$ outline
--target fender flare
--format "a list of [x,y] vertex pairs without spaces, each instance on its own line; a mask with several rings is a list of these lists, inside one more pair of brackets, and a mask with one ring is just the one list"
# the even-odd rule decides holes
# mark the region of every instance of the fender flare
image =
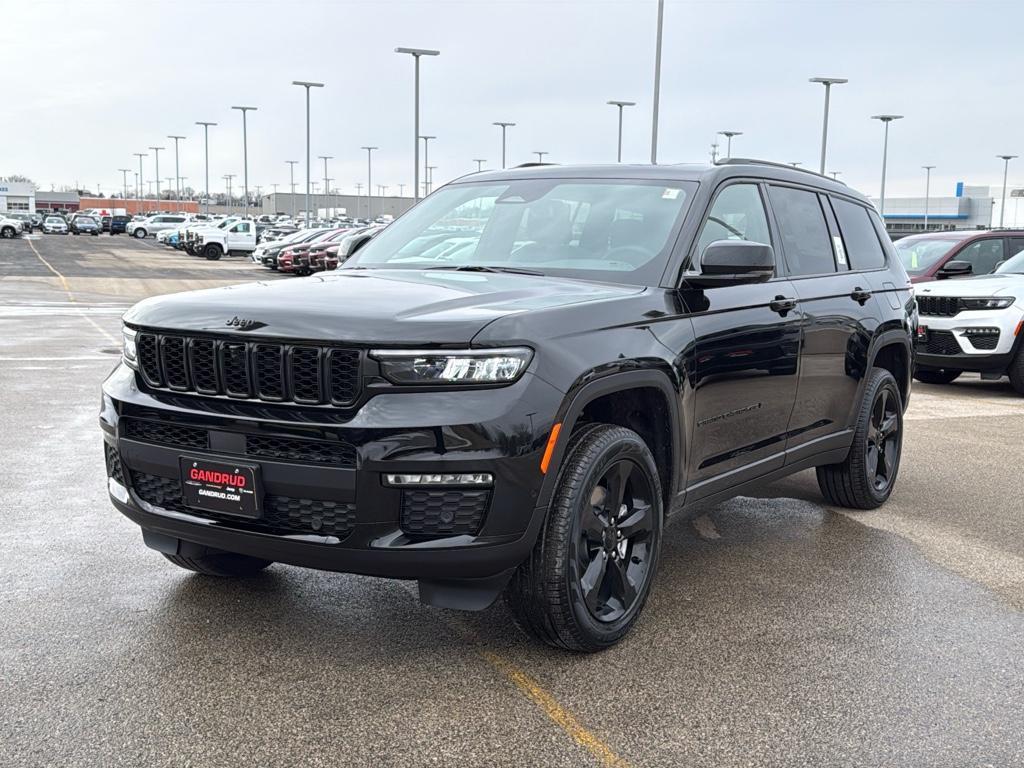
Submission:
[[671,450],[672,475],[669,479],[669,496],[663,500],[666,515],[680,486],[680,471],[685,443],[682,420],[680,416],[679,392],[673,385],[669,374],[662,370],[649,369],[624,371],[610,374],[584,384],[565,398],[553,420],[553,424],[561,424],[560,432],[538,495],[538,506],[547,507],[554,491],[571,434],[585,407],[598,398],[612,393],[641,388],[654,388],[660,390],[667,400],[670,416]]
[[903,405],[906,410],[909,398],[914,366],[915,353],[913,345],[906,330],[900,329],[892,329],[875,335],[870,344],[867,358],[868,366],[858,391],[858,403],[862,397],[864,384],[867,379],[867,374],[874,366],[877,355],[880,349],[895,343],[903,347],[906,352],[907,368],[906,372],[907,390]]

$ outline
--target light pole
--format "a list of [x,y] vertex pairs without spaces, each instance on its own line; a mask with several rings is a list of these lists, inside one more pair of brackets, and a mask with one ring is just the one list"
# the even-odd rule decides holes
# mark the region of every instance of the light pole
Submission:
[[324,206],[328,222],[333,218],[331,195],[332,191],[329,183],[335,180],[334,179],[325,177],[324,181],[325,183],[325,199]]
[[[185,182],[188,177],[180,176],[178,180],[180,184],[181,191],[184,192],[186,188]],[[188,199],[191,203],[191,198],[189,195]]]
[[414,100],[414,202],[419,199],[419,144],[420,132],[419,125],[420,107],[419,103],[420,61],[420,56],[438,56],[440,52],[436,50],[403,47],[395,48],[396,53],[413,55],[415,65]]
[[826,154],[831,86],[835,84],[844,84],[848,82],[846,78],[823,77],[809,78],[809,82],[824,84],[825,88],[825,93],[822,137],[819,173],[824,174],[826,165]]
[[881,121],[884,125],[884,135],[880,200],[880,216],[884,219],[885,195],[885,187],[887,164],[887,152],[889,128],[889,124],[895,120],[902,119],[903,115],[884,114],[872,116],[871,118]]
[[130,169],[122,169],[118,169],[118,171],[123,173],[123,194],[125,201],[125,208],[127,213],[127,173],[130,172]]
[[795,161],[788,164],[792,166],[792,167],[797,168],[801,166],[803,162]]
[[537,163],[543,163],[543,156],[550,153],[546,151],[534,151],[533,153],[537,155]]
[[149,147],[149,149],[153,150],[155,154],[155,167],[156,189],[157,210],[159,211],[160,201],[160,188],[159,181],[160,183],[159,170],[159,151],[163,150],[163,147]]
[[1004,160],[1004,173],[1000,222],[999,227],[1002,229],[1004,225],[1004,221],[1006,204],[1007,182],[1008,172],[1008,164],[1011,159],[1014,159],[1018,156],[1010,155],[999,155],[998,158]]
[[285,162],[290,165],[290,188],[291,210],[291,217],[294,223],[295,215],[295,192],[294,171],[294,167],[299,161],[290,160]]
[[172,177],[165,177],[165,181],[167,182],[167,187],[169,196],[172,188],[172,183],[175,179]]
[[739,131],[719,131],[718,133],[726,137],[727,141],[727,153],[726,155],[727,159],[731,158],[731,141],[733,137],[740,136],[744,134]]
[[[424,135],[420,137],[423,141],[424,151],[424,170],[429,164],[429,141],[437,138],[434,136],[430,136]],[[425,178],[424,185],[424,196],[430,195],[430,189],[429,184]],[[424,174],[426,178],[426,170]]]
[[171,135],[167,137],[173,139],[175,144],[175,192],[176,208],[180,211],[181,207],[180,203],[181,194],[179,168],[179,140],[186,138],[185,136]]
[[144,210],[145,207],[142,196],[142,187],[144,186],[143,167],[143,158],[148,156],[148,153],[133,153],[139,159],[139,170],[136,183],[137,191],[137,197],[140,201],[140,213]]
[[492,124],[501,128],[502,138],[502,169],[506,168],[506,132],[508,127],[511,127],[517,125],[513,122],[503,122],[499,121]]
[[929,206],[930,200],[930,171],[937,166],[931,165],[922,166],[922,168],[926,170],[926,189],[924,215],[924,232],[928,231]]
[[477,172],[481,172],[483,163],[486,162],[486,159],[474,159],[473,162],[477,163]]
[[657,23],[654,80],[652,114],[651,164],[657,164],[658,127],[659,113],[661,66],[663,32],[664,0],[658,0]]
[[226,182],[227,202],[228,214],[231,214],[233,206],[233,200],[231,186],[231,182],[234,177],[234,174],[227,174],[222,177]]
[[710,155],[712,163],[713,164],[717,163],[719,143],[713,141],[710,146]]
[[214,122],[207,122],[197,121],[196,124],[204,127],[204,161],[205,171],[204,175],[205,191],[205,211],[208,216],[209,213],[209,165],[208,142],[208,127],[218,125]]
[[306,104],[306,193],[305,197],[306,221],[306,227],[309,228],[310,218],[309,214],[310,202],[311,167],[310,166],[310,89],[314,87],[322,88],[325,84],[308,81],[293,81],[293,84],[305,88]]
[[405,184],[398,184],[399,190],[399,197],[403,197],[404,195],[404,188]]
[[636,102],[615,100],[611,100],[605,103],[609,105],[616,106],[618,110],[618,130],[617,153],[617,162],[622,163],[622,147],[623,125],[623,108],[629,106],[635,106]]
[[436,168],[436,166],[428,166],[426,170],[427,172],[427,179],[428,183],[432,188],[432,180],[433,172]]
[[247,111],[256,111],[257,107],[245,106],[232,106],[232,109],[238,110],[242,113],[243,123],[243,180],[244,202],[244,209],[243,218],[248,218],[248,206],[249,202],[248,191],[247,145]]
[[[333,156],[318,156],[318,159],[322,159],[324,164],[324,186],[325,196],[329,195],[328,162],[329,159],[333,159]],[[325,203],[325,208],[330,207]]]
[[361,209],[361,197],[362,183],[357,182],[355,185],[357,192],[357,205],[355,215],[356,218],[359,218]]
[[367,219],[372,222],[372,151],[379,149],[375,146],[364,146],[360,148],[367,151],[368,155],[368,170],[367,193]]

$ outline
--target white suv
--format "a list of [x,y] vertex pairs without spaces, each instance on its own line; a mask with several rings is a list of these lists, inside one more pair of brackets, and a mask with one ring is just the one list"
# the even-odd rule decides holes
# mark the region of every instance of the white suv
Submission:
[[949,383],[965,371],[980,372],[983,379],[998,379],[1007,374],[1015,390],[1024,396],[1024,251],[1001,264],[994,273],[978,277],[931,282],[915,287],[920,322],[917,336],[915,378],[925,383]]
[[190,219],[186,214],[159,214],[139,222],[130,222],[130,232],[134,237],[142,239],[164,230],[176,228]]

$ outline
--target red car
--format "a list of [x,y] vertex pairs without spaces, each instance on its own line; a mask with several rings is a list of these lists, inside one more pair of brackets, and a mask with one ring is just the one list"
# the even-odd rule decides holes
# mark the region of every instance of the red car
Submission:
[[999,264],[1024,250],[1024,230],[977,230],[939,232],[908,236],[896,241],[894,245],[912,282],[916,283],[948,278],[992,273]]

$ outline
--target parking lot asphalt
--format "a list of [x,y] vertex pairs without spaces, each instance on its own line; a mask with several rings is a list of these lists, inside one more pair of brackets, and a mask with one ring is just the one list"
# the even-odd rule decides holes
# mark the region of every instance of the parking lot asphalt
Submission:
[[503,604],[472,615],[419,606],[414,585],[275,565],[253,581],[216,581],[185,573],[144,547],[138,529],[109,506],[97,416],[100,382],[117,361],[120,312],[144,296],[276,276],[240,259],[206,263],[147,241],[49,236],[0,242],[0,612],[0,766],[579,766],[1010,766],[1024,763],[1024,550],[1020,472],[1024,402],[1004,383],[968,378],[947,387],[916,384],[907,416],[905,451],[896,493],[882,510],[857,514],[824,506],[811,472],[766,486],[669,529],[653,594],[635,631],[622,645],[596,656],[571,655],[539,646],[515,629]]

